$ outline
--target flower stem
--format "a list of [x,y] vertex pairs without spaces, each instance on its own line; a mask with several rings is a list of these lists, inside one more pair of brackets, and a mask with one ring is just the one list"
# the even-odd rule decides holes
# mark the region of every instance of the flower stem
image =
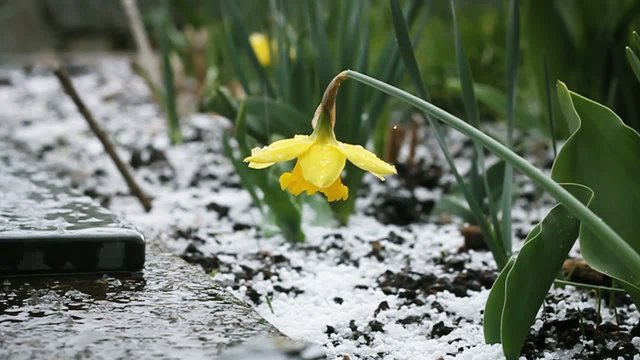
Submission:
[[313,128],[315,128],[319,119],[323,113],[328,114],[331,126],[333,128],[335,124],[335,117],[336,99],[339,87],[343,81],[347,79],[347,71],[343,71],[334,77],[325,90],[323,95],[322,100],[316,111],[313,118],[312,123]]

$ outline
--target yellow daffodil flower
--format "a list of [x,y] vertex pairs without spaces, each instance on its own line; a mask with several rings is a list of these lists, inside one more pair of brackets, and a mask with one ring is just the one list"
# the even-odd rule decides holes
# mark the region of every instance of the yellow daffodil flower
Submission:
[[267,67],[271,65],[271,55],[269,41],[268,37],[264,34],[260,33],[252,33],[249,37],[249,41],[253,51],[260,65]]
[[263,169],[271,166],[277,162],[288,161],[298,158],[292,171],[283,173],[279,179],[282,190],[287,190],[294,195],[298,195],[305,191],[309,196],[319,192],[323,193],[329,201],[346,200],[348,196],[348,189],[341,181],[341,173],[347,160],[362,169],[369,172],[383,180],[385,175],[396,174],[396,169],[359,145],[352,145],[337,141],[333,129],[335,118],[335,97],[339,84],[344,79],[338,76],[329,86],[313,119],[314,129],[312,135],[297,135],[292,138],[277,141],[266,147],[252,149],[251,156],[246,157],[243,161],[249,163],[249,167],[255,169]]

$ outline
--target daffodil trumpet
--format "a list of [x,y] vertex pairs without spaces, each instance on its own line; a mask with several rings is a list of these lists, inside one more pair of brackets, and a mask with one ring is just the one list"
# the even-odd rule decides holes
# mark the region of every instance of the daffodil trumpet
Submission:
[[256,147],[251,150],[251,155],[245,158],[243,162],[248,162],[250,168],[257,169],[268,168],[276,163],[297,159],[292,171],[283,173],[278,180],[282,190],[286,190],[296,196],[304,192],[309,196],[319,192],[325,195],[328,201],[347,200],[349,193],[348,188],[341,182],[341,174],[347,159],[356,166],[371,173],[383,181],[385,175],[396,174],[395,167],[385,162],[359,145],[348,144],[337,141],[334,131],[335,117],[335,102],[338,89],[342,81],[346,79],[346,75],[343,71],[333,79],[327,88],[312,120],[313,131],[311,135],[296,135],[292,138],[279,140],[263,148]]

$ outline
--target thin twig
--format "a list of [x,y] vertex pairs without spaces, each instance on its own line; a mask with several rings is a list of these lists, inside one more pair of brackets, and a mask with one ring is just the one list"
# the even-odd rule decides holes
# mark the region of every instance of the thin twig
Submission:
[[74,86],[67,73],[62,67],[58,67],[54,72],[58,78],[64,90],[74,102],[79,111],[87,121],[91,129],[101,142],[105,150],[109,155],[126,182],[132,194],[137,197],[143,207],[147,212],[151,210],[151,200],[142,190],[138,185],[128,168],[118,155],[113,144],[106,133],[102,129],[96,121],[77,93]]

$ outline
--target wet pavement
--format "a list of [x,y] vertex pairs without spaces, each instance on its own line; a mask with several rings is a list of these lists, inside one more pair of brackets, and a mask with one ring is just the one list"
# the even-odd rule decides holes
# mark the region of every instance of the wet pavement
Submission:
[[71,190],[64,180],[41,168],[33,159],[18,151],[7,142],[0,142],[0,227],[0,275],[70,273],[128,272],[141,270],[144,263],[145,243],[143,235],[91,199]]
[[[0,359],[182,359],[217,358],[227,348],[260,337],[283,337],[280,333],[248,306],[225,291],[201,270],[168,253],[152,241],[146,246],[146,261],[143,271],[103,275],[43,275],[20,277],[0,275]],[[0,141],[1,188],[0,223],[0,242],[36,238],[41,240],[56,239],[62,243],[70,239],[67,235],[86,242],[83,234],[88,231],[92,240],[110,232],[131,234],[136,232],[89,199],[67,191],[64,184],[55,184],[52,175],[32,165],[34,161],[12,148],[8,143]],[[0,270],[5,269],[5,273],[27,266],[35,257],[0,255]],[[75,260],[64,260],[57,269],[47,261],[40,261],[46,265],[40,271],[60,273],[76,265]],[[107,253],[98,251],[94,254],[83,254],[98,264]],[[25,199],[24,194],[39,194],[43,195]],[[48,254],[64,256],[64,252]],[[39,249],[34,256],[45,250]]]
[[281,335],[271,325],[257,315],[251,308],[224,291],[202,271],[150,245],[147,252],[147,261],[143,272],[124,277],[97,276],[4,278],[0,285],[0,359],[111,359],[120,358],[143,359],[180,359],[215,358],[226,348],[256,337]]

